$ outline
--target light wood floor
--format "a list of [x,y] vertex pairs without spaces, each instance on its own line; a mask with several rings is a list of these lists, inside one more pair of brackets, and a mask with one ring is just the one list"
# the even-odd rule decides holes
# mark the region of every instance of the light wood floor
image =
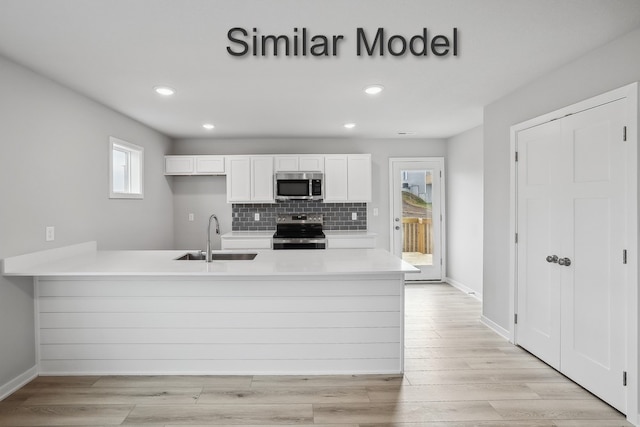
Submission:
[[478,322],[481,308],[478,301],[447,285],[408,285],[406,295],[407,305],[406,332],[406,372],[404,376],[338,376],[304,377],[247,376],[233,377],[39,377],[0,403],[0,426],[100,426],[117,425],[140,426],[217,425],[318,425],[337,427],[425,426],[454,427],[489,426],[538,427],[561,426],[600,427],[629,426],[622,415],[525,352],[511,345]]

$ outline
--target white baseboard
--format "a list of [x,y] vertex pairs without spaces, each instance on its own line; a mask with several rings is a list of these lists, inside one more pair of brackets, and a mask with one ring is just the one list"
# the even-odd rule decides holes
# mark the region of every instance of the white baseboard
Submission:
[[444,281],[452,286],[473,297],[480,301],[482,301],[482,293],[480,293],[474,290],[455,280],[448,277],[445,277]]
[[7,383],[0,386],[0,401],[4,399],[38,376],[37,366],[34,366],[17,377]]
[[482,315],[481,317],[481,321],[484,325],[488,327],[501,336],[510,342],[513,342],[513,340],[510,336],[510,332],[491,320]]

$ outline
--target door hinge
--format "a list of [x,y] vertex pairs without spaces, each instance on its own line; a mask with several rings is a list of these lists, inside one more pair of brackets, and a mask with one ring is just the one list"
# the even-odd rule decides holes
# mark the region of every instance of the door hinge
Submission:
[[625,248],[623,251],[623,264],[627,264],[627,251]]
[[439,171],[439,175],[441,179],[442,177],[442,171]]
[[518,153],[516,150],[515,155],[515,162],[518,162]]
[[517,245],[518,241],[518,234],[516,231],[515,236],[515,242]]
[[625,125],[623,128],[623,141],[627,141],[627,128]]
[[627,372],[625,371],[623,371],[623,386],[627,386]]
[[517,324],[518,322],[518,315],[516,312],[514,315],[514,324]]

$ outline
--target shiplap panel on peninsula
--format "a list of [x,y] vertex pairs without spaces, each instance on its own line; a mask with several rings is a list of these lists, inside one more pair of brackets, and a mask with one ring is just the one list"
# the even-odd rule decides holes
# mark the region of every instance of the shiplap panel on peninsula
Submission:
[[207,374],[306,374],[329,373],[400,373],[403,368],[403,314],[404,296],[403,281],[397,275],[327,278],[316,277],[269,277],[259,280],[230,279],[122,278],[61,277],[37,279],[39,353],[40,374],[156,374],[160,373]]

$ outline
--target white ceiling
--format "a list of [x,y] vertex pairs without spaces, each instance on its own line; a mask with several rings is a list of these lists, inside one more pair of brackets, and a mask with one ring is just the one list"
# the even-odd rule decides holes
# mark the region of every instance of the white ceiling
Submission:
[[[0,0],[0,54],[28,67],[172,137],[250,138],[255,137],[325,137],[396,138],[400,131],[415,132],[414,138],[448,137],[481,124],[483,107],[522,85],[640,26],[640,0],[171,0]],[[293,35],[293,28],[306,27],[312,35],[344,35],[336,57],[233,57],[227,53],[227,33],[232,27],[258,28],[260,34]],[[388,35],[399,34],[410,38],[427,27],[431,34],[451,35],[453,26],[459,28],[458,57],[358,57],[355,51],[358,26],[372,34],[381,26]],[[173,98],[162,98],[151,90],[156,85],[169,85],[178,90]],[[376,97],[366,96],[361,89],[374,82],[384,85],[386,90]],[[217,128],[208,132],[200,126],[211,121]],[[358,125],[349,131],[341,125],[352,121]]]

